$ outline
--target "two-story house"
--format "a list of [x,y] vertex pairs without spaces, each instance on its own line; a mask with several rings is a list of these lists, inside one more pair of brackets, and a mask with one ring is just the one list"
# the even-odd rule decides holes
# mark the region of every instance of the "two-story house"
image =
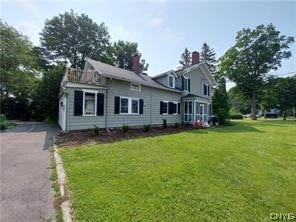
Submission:
[[143,126],[144,124],[157,125],[161,125],[164,119],[170,124],[187,122],[192,123],[198,120],[203,121],[207,121],[212,113],[212,97],[213,87],[216,83],[205,63],[199,63],[199,52],[192,52],[192,65],[186,68],[178,70],[172,70],[152,77],[146,74],[140,72],[140,55],[134,55],[133,61],[132,71],[125,70],[114,66],[90,59],[86,59],[84,70],[68,69],[61,83],[61,90],[59,100],[59,124],[63,131],[93,128],[95,124],[98,128],[109,128],[120,127],[124,125],[135,126]]

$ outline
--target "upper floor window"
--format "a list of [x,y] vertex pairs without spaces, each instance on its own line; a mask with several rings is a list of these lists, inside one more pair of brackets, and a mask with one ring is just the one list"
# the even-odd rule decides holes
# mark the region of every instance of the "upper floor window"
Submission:
[[189,91],[189,79],[186,77],[184,77],[184,89],[185,91]]
[[203,94],[207,96],[211,95],[210,94],[210,88],[208,84],[204,84],[204,88],[203,92],[205,92]]
[[175,79],[173,75],[169,75],[168,78],[169,87],[171,88],[175,88]]
[[139,84],[131,83],[131,90],[134,91],[141,91],[141,85]]

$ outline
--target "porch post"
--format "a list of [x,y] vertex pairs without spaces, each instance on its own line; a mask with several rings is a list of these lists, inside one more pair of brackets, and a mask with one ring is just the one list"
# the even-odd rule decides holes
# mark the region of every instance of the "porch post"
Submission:
[[193,108],[192,106],[193,110],[193,122],[197,121],[196,120],[196,102],[194,99],[193,104]]

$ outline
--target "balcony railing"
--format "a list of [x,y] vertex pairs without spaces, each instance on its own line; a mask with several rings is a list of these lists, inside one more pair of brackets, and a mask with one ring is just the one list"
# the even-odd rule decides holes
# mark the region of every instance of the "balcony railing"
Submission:
[[102,78],[102,76],[93,70],[84,70],[71,68],[67,68],[67,69],[62,81],[62,84],[66,82],[83,83],[90,84],[101,85],[105,83],[104,78]]

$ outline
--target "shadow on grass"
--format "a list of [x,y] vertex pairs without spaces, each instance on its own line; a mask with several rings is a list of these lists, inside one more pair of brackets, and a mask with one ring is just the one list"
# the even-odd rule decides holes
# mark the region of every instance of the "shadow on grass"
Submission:
[[231,125],[226,126],[222,126],[215,128],[200,130],[196,130],[190,131],[190,133],[197,134],[206,134],[210,132],[225,133],[237,133],[248,132],[261,133],[265,133],[265,131],[260,130],[253,126],[252,125],[254,124],[246,122],[245,123],[240,121],[241,122],[232,122]]

